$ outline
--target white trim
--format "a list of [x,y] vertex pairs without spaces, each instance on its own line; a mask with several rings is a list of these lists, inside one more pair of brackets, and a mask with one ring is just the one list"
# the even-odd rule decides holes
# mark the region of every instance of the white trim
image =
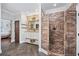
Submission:
[[41,48],[39,48],[39,52],[43,52],[44,54],[48,55],[48,52],[45,50]]
[[72,4],[67,4],[66,6],[58,8],[46,10],[45,11],[46,14],[55,13],[55,12],[64,11],[68,9],[71,5]]
[[41,47],[41,4],[39,4],[40,8],[39,6],[39,41],[38,39],[39,45],[39,51]]
[[20,44],[25,43],[25,41],[21,41],[19,42]]

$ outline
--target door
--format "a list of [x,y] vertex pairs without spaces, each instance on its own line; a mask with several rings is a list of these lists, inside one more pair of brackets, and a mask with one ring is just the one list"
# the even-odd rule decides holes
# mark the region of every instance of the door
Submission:
[[19,21],[15,21],[15,43],[19,43]]

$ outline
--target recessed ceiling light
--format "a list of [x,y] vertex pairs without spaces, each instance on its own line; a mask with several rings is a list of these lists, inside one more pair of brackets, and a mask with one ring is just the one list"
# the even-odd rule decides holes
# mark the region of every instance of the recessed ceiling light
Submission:
[[55,3],[52,5],[56,7],[58,5]]

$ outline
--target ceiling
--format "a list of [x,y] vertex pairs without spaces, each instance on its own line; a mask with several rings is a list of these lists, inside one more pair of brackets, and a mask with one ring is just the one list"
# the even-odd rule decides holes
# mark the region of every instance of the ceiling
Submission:
[[35,9],[39,9],[39,4],[37,3],[2,3],[2,5],[1,5],[3,9],[6,9],[10,11],[17,12],[31,12],[37,10]]
[[43,10],[53,9],[63,7],[67,5],[69,3],[42,3],[41,6]]
[[[2,9],[6,9],[10,11],[18,13],[23,12],[34,12],[35,10],[39,10],[40,5],[39,7],[39,5],[40,3],[2,3],[1,7],[2,5]],[[41,3],[41,7],[43,10],[53,9],[63,7],[67,5],[67,3]]]

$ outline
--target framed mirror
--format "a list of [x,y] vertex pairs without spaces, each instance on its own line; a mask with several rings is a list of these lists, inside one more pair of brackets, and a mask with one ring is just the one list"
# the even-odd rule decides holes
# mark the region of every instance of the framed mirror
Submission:
[[39,31],[39,19],[38,15],[33,15],[31,16],[27,16],[28,24],[28,31],[31,32],[35,32]]

